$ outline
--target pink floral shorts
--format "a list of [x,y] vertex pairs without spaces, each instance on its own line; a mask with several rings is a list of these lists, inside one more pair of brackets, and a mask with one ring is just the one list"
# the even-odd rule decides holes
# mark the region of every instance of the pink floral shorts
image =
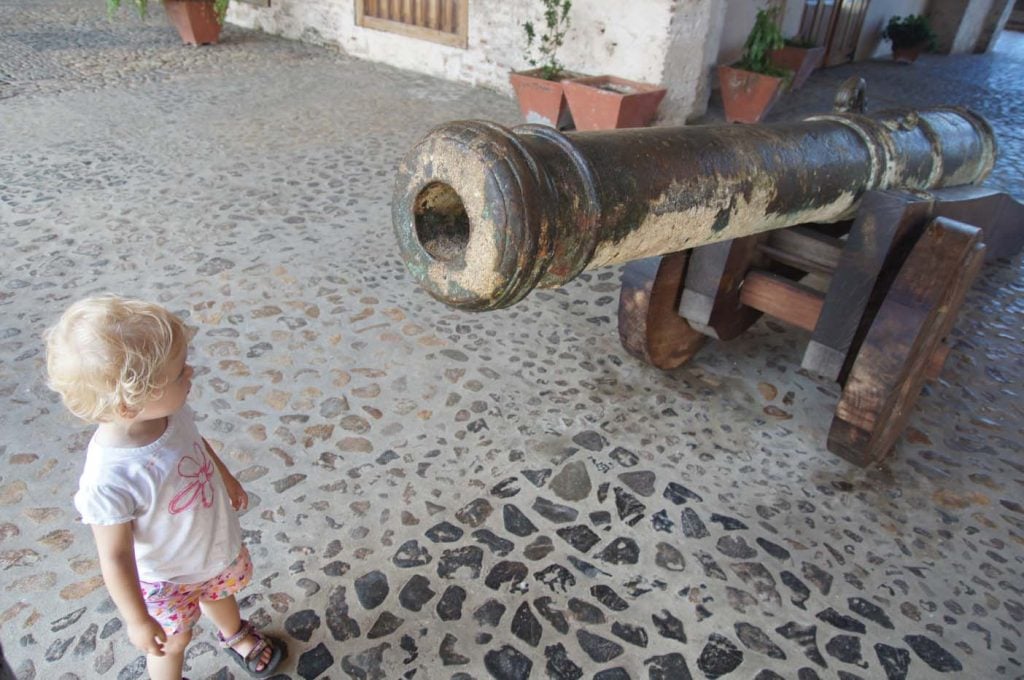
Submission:
[[140,580],[140,587],[148,612],[163,628],[168,635],[174,635],[191,629],[200,617],[199,600],[217,600],[229,597],[240,591],[250,582],[253,571],[253,567],[248,550],[244,545],[237,558],[217,576],[197,584],[186,584],[167,582],[153,582]]

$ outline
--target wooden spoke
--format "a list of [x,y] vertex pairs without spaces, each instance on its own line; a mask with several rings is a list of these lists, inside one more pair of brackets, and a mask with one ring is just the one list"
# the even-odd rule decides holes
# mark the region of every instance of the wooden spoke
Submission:
[[667,370],[680,366],[689,360],[705,342],[706,336],[693,329],[677,312],[689,255],[689,250],[663,256],[653,257],[632,262],[624,267],[619,301],[618,324],[620,339],[624,348],[632,355],[656,367]]
[[876,463],[888,454],[903,429],[925,381],[938,372],[945,357],[943,341],[951,328],[967,291],[982,265],[985,250],[978,228],[938,217],[928,225],[896,275],[855,356],[833,419],[828,439],[829,450],[860,466]]

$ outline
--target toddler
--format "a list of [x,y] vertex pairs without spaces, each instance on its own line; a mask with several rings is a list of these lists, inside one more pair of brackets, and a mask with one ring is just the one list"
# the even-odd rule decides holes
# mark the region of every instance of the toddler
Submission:
[[182,320],[158,305],[109,295],[84,299],[72,305],[46,334],[49,383],[74,415],[98,426],[91,439],[74,503],[84,522],[91,526],[106,587],[125,622],[130,641],[147,655],[147,669],[154,680],[180,680],[184,654],[201,611],[217,626],[219,643],[254,677],[271,676],[286,651],[281,641],[261,634],[242,618],[234,595],[251,581],[252,566],[235,511],[247,508],[248,499],[245,491],[197,430],[192,410],[185,404],[194,372],[187,362],[188,331]]

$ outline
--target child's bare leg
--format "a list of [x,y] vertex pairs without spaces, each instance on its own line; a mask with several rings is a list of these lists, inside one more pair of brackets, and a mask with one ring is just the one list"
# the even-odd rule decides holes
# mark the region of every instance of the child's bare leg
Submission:
[[[226,639],[237,633],[241,627],[241,617],[238,605],[234,595],[216,600],[200,600],[200,606],[204,614],[210,618],[218,628],[222,637]],[[249,635],[231,647],[244,658],[257,642],[255,636]],[[273,649],[266,648],[260,656],[260,669],[272,660]]]
[[151,680],[181,680],[184,654],[192,636],[191,629],[175,635],[169,635],[163,647],[164,656],[147,655],[147,667]]

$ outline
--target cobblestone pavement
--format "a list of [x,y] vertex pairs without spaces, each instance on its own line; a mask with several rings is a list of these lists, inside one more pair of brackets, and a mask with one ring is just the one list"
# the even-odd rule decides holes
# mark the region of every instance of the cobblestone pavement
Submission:
[[[856,470],[823,448],[838,387],[798,370],[805,334],[765,321],[734,342],[711,344],[686,368],[659,373],[624,354],[616,334],[617,268],[590,272],[563,289],[536,293],[513,309],[482,315],[453,312],[416,289],[398,258],[388,216],[393,167],[410,145],[435,123],[469,116],[514,124],[516,108],[505,96],[354,60],[330,48],[293,43],[227,26],[219,47],[183,48],[161,17],[107,22],[101,4],[66,0],[0,0],[0,396],[0,636],[20,679],[139,678],[145,670],[103,588],[91,539],[70,504],[89,431],[70,419],[44,385],[40,333],[72,299],[109,289],[162,301],[195,324],[193,403],[204,431],[250,491],[253,506],[242,519],[258,577],[241,602],[247,617],[287,638],[291,653],[280,678],[780,678],[1010,678],[1024,675],[1024,459],[1021,455],[1024,304],[1020,257],[988,266],[971,292],[942,378],[927,388],[897,452],[880,468]],[[925,57],[912,68],[880,61],[821,72],[777,108],[774,119],[827,108],[835,86],[853,71],[867,76],[871,105],[965,103],[989,117],[1003,146],[992,183],[1022,196],[1024,39],[1012,33],[989,56]],[[239,678],[204,624],[186,659],[190,678]]]

